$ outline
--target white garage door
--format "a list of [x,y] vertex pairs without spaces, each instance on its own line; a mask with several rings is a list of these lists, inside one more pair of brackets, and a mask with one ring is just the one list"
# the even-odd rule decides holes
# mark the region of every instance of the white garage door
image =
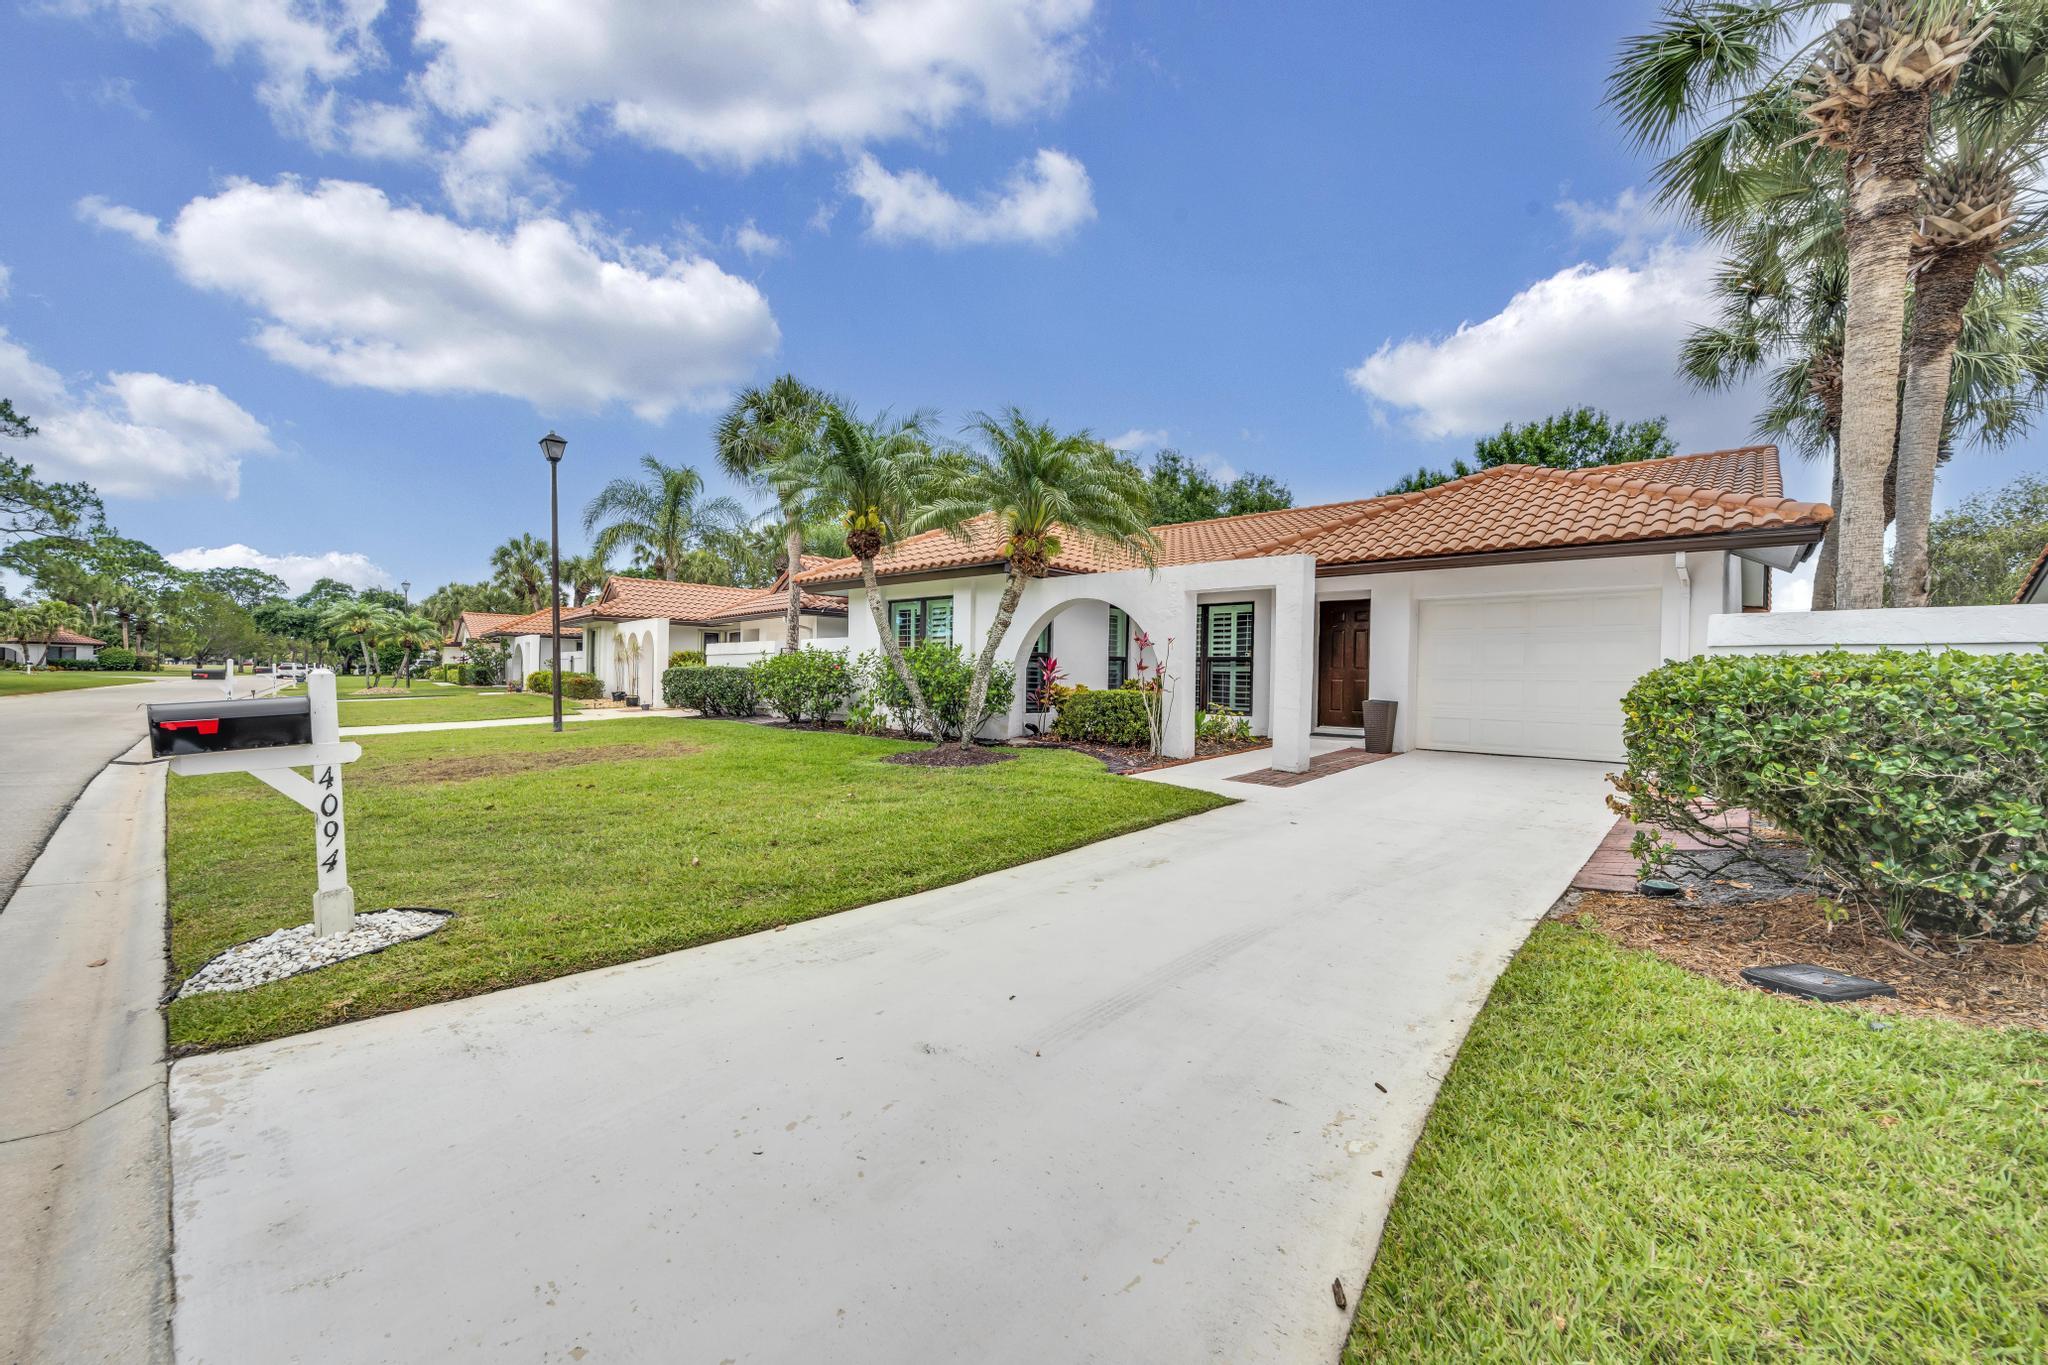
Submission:
[[1419,615],[1416,747],[1533,756],[1612,760],[1623,758],[1621,699],[1639,675],[1660,663],[1660,593],[1653,591],[1425,600]]

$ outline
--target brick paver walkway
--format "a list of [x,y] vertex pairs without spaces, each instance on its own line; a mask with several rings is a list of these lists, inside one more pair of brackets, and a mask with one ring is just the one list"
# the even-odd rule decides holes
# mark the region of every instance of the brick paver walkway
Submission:
[[[1637,862],[1628,852],[1636,831],[1642,827],[1624,817],[1619,819],[1572,882],[1572,889],[1614,892],[1635,891],[1639,875]],[[1720,828],[1747,831],[1750,825],[1750,813],[1743,808],[1722,813],[1713,823]],[[1683,852],[1713,847],[1687,834],[1666,831],[1666,837]]]
[[1232,777],[1227,780],[1271,787],[1286,788],[1395,756],[1391,754],[1372,753],[1360,748],[1343,748],[1317,755],[1311,759],[1309,770],[1302,772],[1288,772],[1270,768]]

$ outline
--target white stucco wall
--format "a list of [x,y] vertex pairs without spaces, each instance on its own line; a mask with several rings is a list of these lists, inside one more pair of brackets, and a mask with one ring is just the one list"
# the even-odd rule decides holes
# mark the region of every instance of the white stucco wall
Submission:
[[1835,648],[1867,653],[1882,648],[1918,650],[1956,649],[1972,653],[2035,652],[2048,643],[2048,604],[1717,615],[1708,623],[1707,650],[1714,653],[1803,653]]

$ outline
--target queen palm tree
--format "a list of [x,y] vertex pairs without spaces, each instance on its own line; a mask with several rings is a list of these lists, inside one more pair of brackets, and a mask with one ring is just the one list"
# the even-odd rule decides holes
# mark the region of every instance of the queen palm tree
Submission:
[[888,665],[910,698],[915,721],[937,740],[942,732],[888,620],[876,574],[875,558],[917,519],[934,468],[929,437],[931,418],[922,412],[892,423],[886,415],[874,422],[861,421],[853,413],[834,404],[828,411],[805,470],[779,469],[780,477],[797,479],[818,507],[835,509],[843,525],[847,552],[857,560],[879,641]]
[[1135,467],[1085,430],[1062,434],[1011,406],[999,416],[978,413],[967,429],[983,446],[935,464],[931,499],[917,526],[942,527],[965,539],[969,521],[992,516],[1006,566],[1005,588],[974,668],[959,744],[967,749],[986,717],[987,689],[997,654],[1028,581],[1047,576],[1066,536],[1082,536],[1149,566],[1158,542],[1147,524],[1148,501],[1145,480]]
[[737,395],[718,425],[715,441],[720,463],[727,474],[750,485],[772,488],[777,497],[787,570],[790,579],[785,614],[785,651],[795,651],[799,647],[801,590],[793,580],[801,563],[810,490],[803,486],[799,474],[816,451],[831,402],[824,394],[786,373],[765,387],[744,389]]
[[408,688],[411,684],[410,668],[416,657],[423,657],[426,651],[437,646],[441,639],[441,632],[436,622],[424,615],[413,612],[401,612],[391,618],[387,639],[403,648],[398,674]]
[[395,615],[389,609],[358,599],[346,599],[332,604],[322,616],[321,625],[330,638],[355,640],[361,649],[365,670],[366,686],[373,686],[378,675],[378,665],[372,650],[373,643],[392,628]]
[[490,559],[494,583],[509,592],[525,612],[532,612],[545,605],[548,581],[549,543],[533,534],[521,534],[510,539],[493,551]]
[[1759,161],[1755,130],[1775,125],[1790,95],[1826,165],[1842,170],[1848,289],[1844,325],[1838,597],[1846,607],[1883,605],[1884,488],[1895,446],[1908,265],[1934,98],[1949,87],[1992,21],[1977,18],[1970,0],[1850,0],[1845,17],[1815,45],[1798,42],[1802,23],[1832,6],[1813,0],[1678,0],[1655,29],[1628,41],[1609,84],[1609,97],[1631,134],[1643,145],[1662,146],[1680,132],[1705,125],[1705,132],[1659,168],[1664,201],[1684,204],[1710,229],[1728,226],[1748,195],[1742,172]]
[[632,551],[635,560],[661,579],[674,581],[691,549],[700,541],[707,521],[743,515],[731,498],[703,499],[703,478],[689,465],[669,465],[649,454],[638,462],[646,477],[643,481],[622,477],[610,481],[585,507],[582,524],[586,533],[595,533],[591,554],[607,562],[623,549]]

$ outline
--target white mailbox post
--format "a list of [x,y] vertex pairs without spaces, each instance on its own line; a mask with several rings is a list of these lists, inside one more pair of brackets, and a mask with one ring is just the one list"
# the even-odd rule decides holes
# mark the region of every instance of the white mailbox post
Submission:
[[[324,667],[308,674],[309,743],[175,755],[167,760],[171,771],[180,775],[203,775],[245,771],[304,807],[313,816],[317,885],[314,906],[315,933],[322,937],[348,931],[354,924],[354,893],[348,881],[342,767],[362,755],[359,744],[339,741],[335,674]],[[295,772],[296,768],[311,768],[311,780]]]

